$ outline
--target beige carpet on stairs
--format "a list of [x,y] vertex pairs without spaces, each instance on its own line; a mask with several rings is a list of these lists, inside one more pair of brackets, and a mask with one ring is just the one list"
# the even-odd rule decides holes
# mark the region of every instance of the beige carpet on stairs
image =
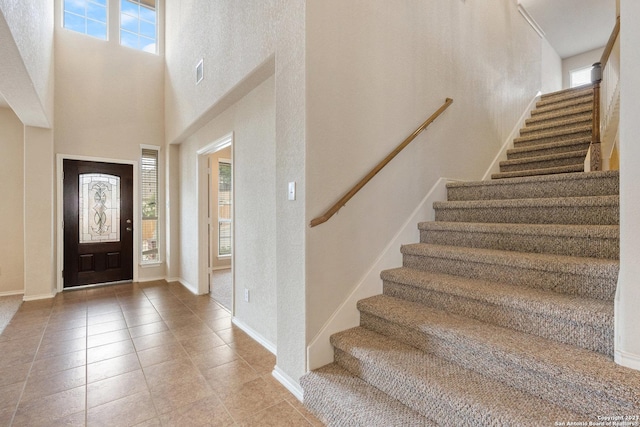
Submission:
[[301,378],[306,406],[329,426],[552,426],[599,421],[599,417],[625,416],[640,426],[640,386],[640,373],[613,363],[614,327],[613,302],[619,266],[619,195],[617,171],[584,173],[583,164],[590,140],[592,90],[590,86],[543,95],[492,181],[448,184],[448,201],[435,203],[436,221],[419,224],[421,242],[402,246],[403,266],[382,272],[383,294],[359,301],[360,326],[331,336],[336,361]]

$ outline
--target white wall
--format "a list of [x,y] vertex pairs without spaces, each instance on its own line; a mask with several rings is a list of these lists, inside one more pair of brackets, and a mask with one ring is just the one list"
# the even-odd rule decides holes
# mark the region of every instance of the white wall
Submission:
[[[270,339],[277,335],[277,361],[279,372],[295,382],[305,371],[305,255],[304,246],[306,225],[305,210],[305,25],[305,3],[297,0],[275,0],[268,2],[245,2],[196,0],[167,3],[165,100],[166,110],[166,142],[180,143],[205,126],[275,73],[275,160],[277,165],[275,179],[276,274],[277,278],[276,304],[277,334],[269,335]],[[179,240],[171,236],[170,259],[180,258],[180,274],[191,263],[181,251],[193,234],[189,224],[180,218]],[[172,215],[181,217],[186,211],[183,204],[193,203],[192,190],[182,186],[169,196],[175,201],[177,192],[181,211]],[[205,65],[205,78],[199,85],[195,86],[195,66],[202,57]],[[286,191],[288,181],[298,182],[297,201],[287,202]],[[188,161],[180,153],[180,166]],[[170,182],[178,178],[172,174]]]
[[0,295],[12,293],[24,293],[24,171],[24,136],[23,125],[11,109],[0,108],[0,192],[2,199],[0,206],[0,265]]
[[604,45],[603,47],[579,54],[562,60],[562,70],[563,88],[570,88],[570,72],[574,70],[591,66],[595,63],[600,61],[600,59],[604,50]]
[[[234,315],[269,342],[275,344],[277,339],[276,286],[276,218],[275,195],[275,98],[274,77],[267,80],[231,107],[197,131],[180,145],[180,182],[181,278],[194,288],[198,282],[198,246],[192,243],[198,241],[197,227],[198,223],[197,176],[197,151],[231,132],[234,133],[233,149],[234,175],[234,242],[233,255],[236,296]],[[246,303],[243,298],[244,288],[250,289],[250,302]]]
[[640,169],[637,164],[640,157],[640,120],[640,107],[637,101],[640,96],[640,81],[637,70],[640,69],[640,51],[636,48],[640,42],[640,27],[635,23],[640,22],[640,3],[635,0],[621,0],[621,30],[620,34],[621,50],[621,77],[620,134],[620,269],[616,302],[616,359],[618,363],[640,370],[640,312],[638,308],[640,301],[640,262],[640,203],[637,198],[640,193]]
[[541,61],[541,73],[542,85],[541,90],[542,94],[550,93],[561,90],[563,88],[562,83],[563,74],[562,67],[562,60],[555,50],[544,37],[542,40]]
[[[141,144],[147,145],[164,146],[164,61],[162,56],[139,51],[120,46],[117,38],[107,41],[100,40],[61,28],[61,22],[56,22],[55,54],[56,58],[55,139],[55,154],[84,156],[127,161],[140,161]],[[142,281],[165,277],[165,263],[153,267],[147,266],[138,270],[138,279]],[[165,173],[161,168],[159,176],[160,194],[164,194]],[[110,15],[117,17],[119,2],[111,2]],[[117,19],[110,21],[111,34],[117,34]],[[160,150],[159,165],[164,164],[165,150]],[[160,209],[160,221],[164,220],[165,212]],[[56,1],[56,7],[59,12],[60,2]]]
[[0,91],[23,123],[30,126],[51,127],[53,120],[53,50],[54,28],[53,23],[54,9],[51,0],[34,0],[27,2],[21,2],[9,0],[0,0],[0,59]]
[[539,37],[521,16],[513,3],[496,0],[488,2],[446,2],[417,0],[394,3],[382,0],[354,1],[326,0],[307,3],[307,151],[306,155],[307,221],[320,215],[444,102],[446,96],[454,99],[453,105],[421,136],[378,175],[327,223],[308,230],[306,284],[307,312],[307,336],[312,339],[371,266],[393,236],[439,178],[480,179],[512,128],[541,86],[541,43]]

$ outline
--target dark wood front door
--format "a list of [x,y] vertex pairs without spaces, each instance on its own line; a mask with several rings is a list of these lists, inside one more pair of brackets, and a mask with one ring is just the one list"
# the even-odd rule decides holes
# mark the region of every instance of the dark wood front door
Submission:
[[63,163],[64,178],[63,185],[64,229],[64,288],[93,284],[132,280],[133,274],[133,165],[83,161],[65,159]]

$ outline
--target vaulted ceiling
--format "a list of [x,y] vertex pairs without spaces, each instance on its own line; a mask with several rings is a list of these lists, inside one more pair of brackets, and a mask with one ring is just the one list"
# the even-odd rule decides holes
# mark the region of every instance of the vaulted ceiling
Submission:
[[616,0],[519,0],[519,2],[542,29],[545,33],[545,37],[554,48],[561,58],[565,58],[604,46],[608,39],[615,24],[616,10]]

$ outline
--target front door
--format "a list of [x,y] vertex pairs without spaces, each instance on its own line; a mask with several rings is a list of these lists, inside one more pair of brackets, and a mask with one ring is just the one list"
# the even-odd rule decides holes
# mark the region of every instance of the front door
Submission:
[[64,178],[63,185],[64,231],[64,288],[84,285],[132,280],[133,276],[133,165],[71,160],[65,159],[63,163]]

